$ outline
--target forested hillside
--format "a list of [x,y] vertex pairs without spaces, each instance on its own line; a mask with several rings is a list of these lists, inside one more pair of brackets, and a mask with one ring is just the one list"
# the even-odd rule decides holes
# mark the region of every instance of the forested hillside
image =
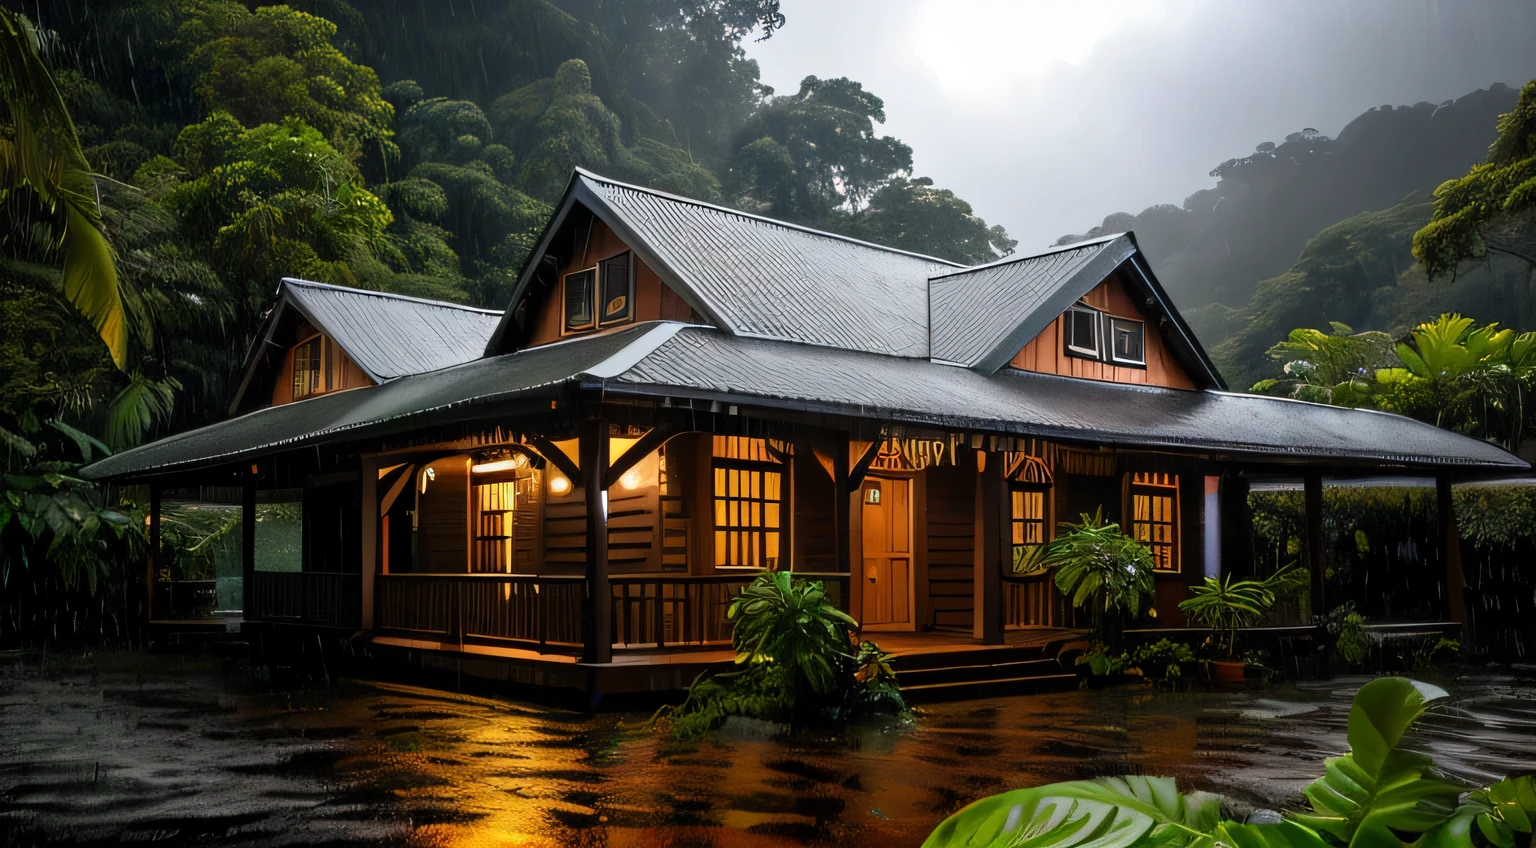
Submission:
[[[912,149],[880,131],[885,104],[855,80],[806,78],[797,91],[778,93],[763,85],[740,43],[788,25],[774,0],[699,0],[693,3],[517,0],[377,0],[364,4],[318,0],[271,6],[223,0],[133,0],[110,4],[72,1],[7,5],[35,19],[43,55],[76,127],[86,166],[94,173],[128,311],[127,356],[119,371],[88,324],[56,295],[59,244],[12,239],[5,258],[0,303],[0,420],[13,432],[26,420],[67,419],[119,447],[219,416],[233,374],[283,275],[499,307],[574,166],[694,197],[961,261],[985,261],[1013,249],[1007,232],[980,219],[963,200],[912,173]],[[13,106],[0,132],[14,137],[18,114]],[[12,233],[36,210],[12,209]]]

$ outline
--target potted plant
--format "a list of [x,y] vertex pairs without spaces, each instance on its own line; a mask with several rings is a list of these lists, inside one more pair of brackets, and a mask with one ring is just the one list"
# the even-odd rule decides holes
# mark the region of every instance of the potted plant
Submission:
[[1040,570],[1056,568],[1054,583],[1077,609],[1090,609],[1092,634],[1095,642],[1118,648],[1120,615],[1127,614],[1134,616],[1150,606],[1155,596],[1153,576],[1154,556],[1147,546],[1122,533],[1116,523],[1104,523],[1101,507],[1093,516],[1081,515],[1081,523],[1062,522],[1062,535],[1051,543],[1038,565]]
[[1210,662],[1214,681],[1237,682],[1243,680],[1246,664],[1236,652],[1236,637],[1238,629],[1256,624],[1273,606],[1279,595],[1306,584],[1308,572],[1291,563],[1264,580],[1233,580],[1231,574],[1219,579],[1206,576],[1203,585],[1190,587],[1191,597],[1180,603],[1179,608],[1193,621],[1212,630],[1210,640],[1222,658]]

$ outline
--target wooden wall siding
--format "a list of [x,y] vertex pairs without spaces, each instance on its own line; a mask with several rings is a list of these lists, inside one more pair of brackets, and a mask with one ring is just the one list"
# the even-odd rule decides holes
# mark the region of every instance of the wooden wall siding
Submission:
[[[1023,347],[1008,365],[1023,370],[1096,380],[1152,385],[1182,389],[1194,389],[1195,385],[1167,347],[1154,321],[1147,321],[1145,350],[1146,368],[1119,367],[1093,360],[1067,356],[1062,339],[1064,317],[1059,317],[1038,336]],[[1147,317],[1118,272],[1085,295],[1083,302],[1113,315],[1146,321]]]
[[[340,360],[333,365],[333,380],[339,377],[339,383],[326,391],[333,391],[370,386],[373,382],[340,347],[332,344],[333,356]],[[290,346],[284,355],[272,392],[272,405],[279,405],[293,402],[293,386],[294,348]],[[306,323],[302,326],[299,341],[305,341],[315,331]]]
[[463,457],[452,457],[430,464],[436,478],[427,484],[427,490],[419,495],[418,543],[420,554],[411,570],[430,573],[463,573],[467,571],[469,547],[469,515],[470,501],[468,459]]
[[537,573],[540,568],[543,523],[541,514],[546,473],[540,469],[533,469],[531,474],[516,481],[516,509],[513,515],[513,573]]
[[928,593],[932,627],[969,630],[973,627],[974,613],[975,470],[972,462],[968,465],[931,467],[925,472]]
[[[563,332],[562,316],[563,294],[560,286],[565,274],[590,268],[603,260],[624,252],[630,248],[603,222],[593,219],[589,241],[584,233],[578,233],[575,244],[585,246],[584,250],[579,249],[570,261],[560,269],[556,284],[542,300],[534,324],[529,346],[537,346],[560,340]],[[685,321],[696,320],[691,307],[665,283],[646,263],[635,257],[635,321],[670,320]]]
[[797,446],[792,477],[794,482],[793,523],[793,570],[830,573],[839,571],[835,520],[836,486],[808,445]]

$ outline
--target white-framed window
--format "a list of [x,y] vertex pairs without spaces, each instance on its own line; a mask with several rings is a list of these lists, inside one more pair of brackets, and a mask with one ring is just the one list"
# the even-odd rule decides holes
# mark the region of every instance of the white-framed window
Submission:
[[1116,364],[1142,366],[1146,364],[1145,345],[1145,323],[1138,320],[1109,317],[1110,359]]
[[1066,312],[1065,329],[1065,347],[1068,355],[1097,359],[1101,358],[1100,336],[1103,322],[1103,313],[1095,309],[1079,304],[1072,307]]

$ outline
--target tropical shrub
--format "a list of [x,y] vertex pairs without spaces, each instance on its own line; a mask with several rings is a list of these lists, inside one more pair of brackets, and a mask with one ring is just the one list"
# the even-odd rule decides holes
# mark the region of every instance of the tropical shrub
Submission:
[[1143,676],[1155,682],[1170,682],[1185,676],[1186,671],[1196,666],[1198,661],[1193,649],[1186,643],[1173,641],[1165,638],[1156,642],[1139,645],[1127,654],[1129,666],[1140,670]]
[[1264,580],[1234,580],[1230,574],[1220,578],[1205,577],[1202,585],[1190,587],[1191,597],[1180,603],[1179,608],[1193,621],[1212,630],[1212,637],[1223,656],[1230,660],[1236,657],[1236,633],[1239,628],[1253,626],[1273,607],[1279,595],[1296,590],[1306,585],[1309,572],[1289,564]]
[[688,740],[718,727],[733,715],[792,725],[839,725],[873,714],[903,715],[906,710],[889,657],[872,642],[855,640],[858,623],[828,600],[823,582],[799,579],[786,572],[762,572],[733,600],[726,613],[733,626],[736,671],[699,675],[681,705],[661,708],[656,717],[669,719],[674,737]]
[[1137,615],[1145,608],[1149,609],[1155,596],[1153,576],[1153,554],[1148,547],[1121,532],[1118,524],[1104,522],[1101,508],[1093,516],[1081,515],[1081,523],[1062,522],[1063,532],[1053,541],[1040,561],[1041,569],[1056,568],[1054,580],[1058,589],[1071,600],[1075,608],[1090,610],[1095,641],[1105,641],[1113,619],[1122,614]]
[[924,848],[1115,846],[1119,848],[1213,848],[1330,848],[1341,845],[1374,848],[1472,846],[1474,829],[1484,843],[1506,848],[1531,843],[1532,820],[1536,815],[1536,781],[1531,777],[1507,778],[1482,789],[1465,786],[1443,774],[1428,755],[1399,746],[1406,732],[1432,702],[1448,697],[1440,688],[1397,676],[1370,681],[1357,692],[1348,720],[1349,753],[1325,760],[1325,773],[1304,790],[1308,811],[1288,813],[1274,823],[1244,823],[1227,818],[1223,797],[1205,792],[1180,793],[1171,777],[1128,776],[1069,782],[1012,791],[977,801],[942,822],[924,843]]

